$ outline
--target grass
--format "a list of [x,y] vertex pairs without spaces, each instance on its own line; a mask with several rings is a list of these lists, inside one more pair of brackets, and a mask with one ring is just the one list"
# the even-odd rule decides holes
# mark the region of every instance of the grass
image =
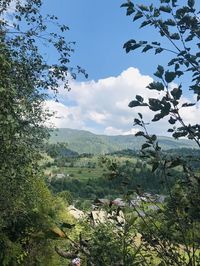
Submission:
[[79,179],[81,181],[87,181],[89,179],[96,179],[101,177],[102,173],[102,169],[98,168],[92,168],[74,167],[63,167],[59,169],[60,173],[62,173],[66,175],[66,176],[69,175],[71,177]]
[[[78,160],[74,162],[72,167],[68,166],[61,167],[53,166],[49,167],[45,169],[45,174],[48,175],[52,174],[53,176],[59,174],[63,174],[67,177],[69,174],[69,177],[75,178],[81,181],[86,181],[90,179],[97,179],[101,178],[104,171],[104,167],[99,166],[98,162],[100,157],[96,156],[91,157],[93,158],[81,158]],[[129,161],[132,163],[136,163],[137,159],[133,157],[134,158],[122,157],[117,157],[109,156],[113,159],[116,159],[120,164]]]

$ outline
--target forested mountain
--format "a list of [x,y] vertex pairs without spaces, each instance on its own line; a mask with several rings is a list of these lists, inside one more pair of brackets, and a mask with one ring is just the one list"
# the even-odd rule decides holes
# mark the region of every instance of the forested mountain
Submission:
[[[63,142],[68,144],[69,149],[73,150],[79,153],[84,153],[103,154],[127,149],[140,150],[141,146],[144,141],[143,137],[136,137],[132,135],[120,135],[116,136],[98,135],[92,133],[87,131],[64,128],[62,128],[52,131],[50,139],[50,143],[54,143]],[[169,137],[159,137],[159,141],[162,148],[166,150],[170,149],[189,148],[196,148],[195,144],[191,141],[184,139],[175,140]]]

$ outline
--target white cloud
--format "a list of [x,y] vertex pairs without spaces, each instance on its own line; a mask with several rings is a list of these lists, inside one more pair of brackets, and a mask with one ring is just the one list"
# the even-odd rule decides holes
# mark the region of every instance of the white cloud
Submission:
[[122,129],[118,129],[111,126],[107,127],[106,127],[103,133],[107,135],[122,135],[123,134],[123,130]]
[[61,103],[50,100],[45,102],[45,107],[43,107],[51,112],[54,112],[54,114],[51,118],[48,124],[48,125],[52,125],[58,128],[67,128],[80,129],[84,127],[84,121],[82,120],[82,116],[80,112],[80,109],[75,107],[69,107]]
[[138,128],[133,128],[128,131],[122,133],[124,134],[121,135],[134,135],[139,131],[141,130]]
[[[190,107],[183,108],[180,110],[180,114],[184,119],[184,123],[187,124],[199,124],[200,116],[200,106],[198,103],[197,105]],[[185,102],[189,102],[186,98],[185,101],[181,101],[184,102],[185,104]]]
[[109,113],[104,112],[102,113],[94,111],[90,111],[92,112],[89,112],[89,119],[90,119],[99,124],[104,124],[106,119],[107,119],[108,116],[109,118]]
[[131,129],[127,131],[123,131],[122,129],[118,129],[113,127],[106,127],[104,131],[104,134],[109,135],[135,135],[135,133],[136,133],[141,129],[137,128],[131,128]]
[[[135,98],[137,94],[142,95],[146,99],[150,97],[161,97],[161,94],[155,91],[149,90],[145,87],[153,80],[150,76],[146,76],[141,74],[138,69],[131,67],[124,71],[117,77],[111,77],[94,81],[81,82],[71,81],[71,91],[69,92],[65,90],[61,87],[59,91],[60,93],[60,103],[49,101],[46,102],[46,106],[48,106],[51,111],[56,111],[56,117],[51,118],[51,122],[57,127],[63,127],[89,130],[93,132],[101,134],[116,135],[120,134],[124,135],[137,133],[138,129],[132,127],[134,118],[137,117],[138,112],[142,113],[146,122],[150,122],[153,116],[153,112],[149,111],[149,109],[144,107],[136,108],[129,108],[128,103]],[[166,135],[167,129],[169,126],[166,119],[162,119],[161,121],[154,123],[149,127],[151,132],[161,135]],[[190,108],[185,108],[182,112],[188,121],[195,121],[197,113],[198,112],[200,116],[200,110],[194,107]]]

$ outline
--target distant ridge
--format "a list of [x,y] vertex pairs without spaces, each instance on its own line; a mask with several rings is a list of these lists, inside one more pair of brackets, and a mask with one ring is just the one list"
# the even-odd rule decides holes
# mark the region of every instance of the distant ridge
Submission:
[[[79,153],[105,154],[122,150],[126,149],[139,150],[144,142],[144,138],[140,137],[136,137],[133,135],[121,135],[115,136],[101,135],[97,135],[88,131],[71,129],[65,128],[59,128],[61,129],[56,129],[52,131],[51,136],[49,142],[54,143],[63,142],[68,143],[68,148]],[[193,142],[189,140],[183,139],[179,140],[175,140],[169,137],[158,137],[161,147],[166,150],[170,149],[191,148],[197,148]]]

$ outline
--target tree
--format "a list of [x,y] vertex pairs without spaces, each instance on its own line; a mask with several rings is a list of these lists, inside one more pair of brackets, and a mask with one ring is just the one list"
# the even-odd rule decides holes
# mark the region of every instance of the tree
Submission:
[[[123,45],[127,53],[139,48],[143,48],[141,52],[146,52],[150,50],[154,50],[156,54],[166,51],[176,56],[170,60],[168,64],[169,69],[165,70],[163,66],[159,65],[154,75],[159,80],[153,82],[148,85],[148,89],[155,90],[163,92],[161,101],[160,99],[150,98],[148,102],[144,102],[144,99],[138,95],[134,101],[130,102],[129,107],[146,106],[152,111],[157,112],[152,121],[154,122],[158,121],[166,116],[169,116],[169,123],[173,125],[180,123],[181,126],[170,129],[169,130],[175,138],[183,137],[187,137],[194,140],[199,145],[199,129],[198,125],[186,125],[180,113],[180,109],[190,107],[195,105],[200,100],[199,91],[200,74],[199,63],[199,59],[200,55],[198,51],[199,47],[198,41],[200,37],[198,12],[195,7],[195,1],[188,1],[187,5],[179,7],[178,2],[180,1],[160,1],[161,5],[160,7],[139,5],[136,6],[131,2],[122,5],[123,7],[127,7],[127,15],[135,14],[134,20],[143,19],[140,28],[147,26],[153,27],[157,30],[162,38],[166,38],[170,43],[172,47],[171,49],[161,47],[161,43],[154,42],[130,40]],[[181,83],[174,88],[170,89],[170,83],[180,80],[186,71],[191,73],[192,79],[192,83],[189,87],[196,97],[196,101],[192,103],[190,102],[181,103],[181,97],[183,94]],[[137,120],[135,122],[137,125]]]
[[134,239],[136,236],[137,232],[135,231],[134,224],[137,218],[132,215],[126,216],[126,223],[123,217],[123,213],[119,210],[114,208],[108,212],[105,210],[99,209],[99,219],[92,214],[88,217],[89,221],[81,223],[82,231],[74,240],[68,238],[69,242],[71,242],[71,246],[69,246],[67,251],[63,249],[56,247],[56,251],[63,257],[68,259],[79,256],[81,259],[84,265],[92,266],[105,265],[148,265],[149,260],[145,256],[141,256],[140,253],[142,246],[134,244]]
[[[186,123],[184,117],[181,112],[183,108],[189,108],[197,105],[200,99],[200,74],[199,61],[200,57],[199,48],[200,31],[199,10],[197,10],[197,3],[193,0],[184,1],[172,0],[161,0],[148,6],[141,4],[134,4],[131,0],[121,5],[127,9],[127,15],[133,15],[133,21],[143,20],[140,24],[140,28],[147,27],[155,28],[160,37],[161,42],[144,40],[140,41],[132,39],[125,43],[124,47],[127,53],[137,49],[142,48],[142,52],[153,51],[157,54],[168,52],[171,56],[166,69],[159,64],[154,74],[157,80],[149,84],[147,88],[161,93],[161,98],[150,98],[146,102],[141,95],[137,95],[136,98],[129,103],[130,108],[144,106],[156,113],[151,121],[156,122],[165,117],[169,118],[168,122],[171,126],[168,130],[174,138],[184,137],[194,140],[199,148],[200,146],[200,124]],[[185,158],[178,156],[167,156],[162,153],[156,135],[150,135],[142,114],[138,112],[138,118],[134,119],[135,125],[141,126],[143,130],[135,135],[142,136],[146,139],[146,143],[142,145],[142,156],[152,163],[152,171],[161,172],[169,195],[166,205],[160,210],[161,214],[153,217],[148,215],[146,218],[142,218],[143,226],[146,230],[146,234],[142,234],[145,241],[153,248],[160,260],[162,265],[199,265],[199,225],[200,182],[198,170],[192,168],[191,164],[188,164],[189,157]],[[193,101],[184,101],[183,92],[184,77],[186,73],[190,73],[191,83],[188,89],[195,97]],[[179,177],[173,189],[169,184],[169,179],[172,174],[172,169],[177,169],[176,166],[180,169],[178,173]],[[162,42],[163,39],[169,41],[168,45]],[[172,82],[180,83],[171,87]],[[182,78],[183,82],[179,82]]]
[[[51,15],[44,16],[39,12],[42,5],[42,0],[30,0],[20,1],[2,0],[0,4],[0,14],[2,18],[0,22],[0,72],[0,143],[1,147],[0,154],[0,265],[15,265],[19,264],[30,265],[48,265],[49,261],[43,262],[44,254],[41,250],[47,248],[49,244],[46,234],[51,228],[55,216],[53,199],[43,180],[41,170],[38,163],[41,157],[41,149],[44,138],[48,137],[48,132],[43,123],[49,116],[48,112],[44,110],[43,106],[51,89],[54,93],[55,97],[61,81],[65,88],[69,89],[68,80],[70,72],[75,79],[76,71],[85,73],[79,66],[75,69],[70,67],[70,57],[73,50],[73,43],[66,41],[63,33],[69,29],[66,25],[59,25],[57,16]],[[54,62],[49,64],[42,53],[42,48],[46,45],[51,46],[57,55]],[[49,22],[61,33],[48,32]],[[8,19],[10,13],[14,19]]]

